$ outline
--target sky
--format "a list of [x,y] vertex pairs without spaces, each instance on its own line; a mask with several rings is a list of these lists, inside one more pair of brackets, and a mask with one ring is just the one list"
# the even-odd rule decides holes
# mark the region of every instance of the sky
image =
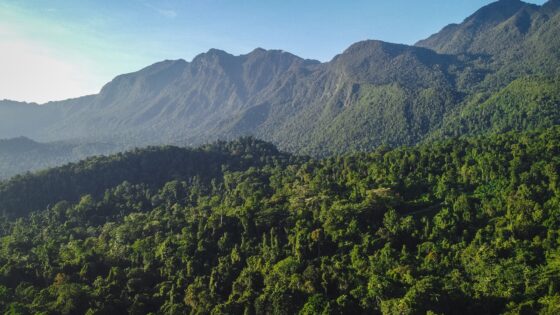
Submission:
[[[7,99],[42,103],[98,93],[102,86],[117,75],[135,71],[156,62],[167,59],[184,59],[189,61],[195,56],[212,48],[218,48],[236,55],[247,53],[258,47],[269,49],[281,49],[305,58],[327,61],[355,42],[367,39],[376,39],[396,43],[412,44],[438,31],[449,23],[458,23],[491,0],[294,0],[49,0],[0,0],[0,99]],[[532,0],[527,2],[542,4],[546,0]]]

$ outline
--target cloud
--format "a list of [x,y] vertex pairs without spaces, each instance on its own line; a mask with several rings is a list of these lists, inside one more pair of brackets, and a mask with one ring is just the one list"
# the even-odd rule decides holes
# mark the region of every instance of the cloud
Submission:
[[148,3],[144,3],[145,6],[150,9],[156,12],[162,16],[168,18],[172,19],[176,17],[177,17],[178,13],[174,10],[170,9],[163,9],[152,5]]
[[6,26],[0,25],[0,68],[2,72],[0,76],[0,99],[6,99],[32,101],[42,103],[49,101],[76,97],[97,92],[100,85],[97,79],[91,76],[91,72],[78,62],[69,60],[43,44],[23,37]]
[[157,12],[163,16],[169,18],[173,18],[177,17],[177,12],[173,10],[159,9],[157,9]]

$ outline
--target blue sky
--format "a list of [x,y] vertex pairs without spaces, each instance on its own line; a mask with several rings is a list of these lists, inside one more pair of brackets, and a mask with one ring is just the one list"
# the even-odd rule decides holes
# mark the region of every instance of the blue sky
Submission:
[[[181,0],[49,0],[0,0],[0,70],[0,98],[40,102],[70,98],[98,92],[102,85],[118,74],[135,71],[152,63],[165,59],[191,59],[198,54],[212,48],[219,48],[234,54],[245,54],[257,47],[286,50],[302,57],[327,61],[356,41],[367,39],[378,39],[391,42],[411,44],[436,32],[449,23],[459,22],[482,6],[492,2],[488,0],[353,0],[349,1],[311,0]],[[545,0],[534,0],[529,2],[543,4]]]

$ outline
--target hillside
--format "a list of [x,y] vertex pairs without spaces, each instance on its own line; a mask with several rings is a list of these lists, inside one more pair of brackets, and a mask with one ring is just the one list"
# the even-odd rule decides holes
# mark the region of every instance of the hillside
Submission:
[[112,144],[104,143],[85,143],[81,144],[60,142],[46,143],[40,143],[24,137],[0,140],[0,179],[6,179],[15,175],[31,171],[35,171],[68,163],[69,162],[77,161],[93,155],[109,154],[118,152],[120,148]]
[[[523,97],[509,100],[517,105],[506,110],[513,116],[525,116],[530,123],[504,128],[505,123],[486,118],[477,126],[476,115],[483,108],[486,116],[498,117],[509,104],[503,103],[500,108],[483,103],[498,98],[517,82],[527,82],[533,95],[547,94],[553,100],[558,99],[557,89],[540,90],[539,82],[558,76],[560,8],[557,0],[552,0],[541,7],[514,0],[502,0],[482,8],[459,24],[450,25],[415,46],[400,45],[371,40],[356,43],[327,63],[304,59],[283,51],[258,49],[244,55],[235,56],[215,48],[190,60],[169,60],[154,64],[136,72],[119,76],[104,86],[98,94],[70,100],[40,105],[0,101],[0,139],[23,136],[44,142],[111,143],[119,149],[156,144],[192,145],[249,135],[272,142],[280,148],[291,152],[319,156],[371,150],[381,145],[413,145],[428,139],[438,139],[451,133],[457,135],[499,130],[527,130],[556,124],[554,111],[534,111],[536,104],[526,105]],[[474,126],[456,126],[466,119]],[[20,168],[31,170],[37,167],[31,164]],[[40,165],[53,165],[48,160]],[[58,161],[70,160],[59,156]]]
[[153,148],[86,161],[16,178],[0,186],[0,207],[5,214],[17,217],[0,220],[0,307],[13,313],[96,314],[133,314],[150,312],[172,314],[246,313],[311,314],[323,313],[446,314],[500,314],[504,313],[555,314],[560,310],[560,248],[558,244],[560,188],[558,179],[560,131],[559,127],[530,133],[509,133],[499,136],[457,139],[414,147],[318,160],[302,159],[278,152],[272,145],[248,138],[192,150],[171,147]]
[[[367,152],[384,145],[395,147],[458,135],[493,133],[504,130],[529,130],[557,125],[558,89],[552,88],[560,75],[560,5],[557,0],[552,0],[541,6],[529,4],[516,0],[501,0],[482,8],[458,24],[450,25],[414,46],[400,45],[371,40],[355,43],[328,62],[306,60],[284,51],[257,49],[238,57],[214,48],[190,60],[166,60],[132,73],[121,75],[105,85],[98,94],[42,105],[0,101],[0,138],[27,137],[41,142],[110,143],[120,150],[138,146],[169,144],[194,146],[218,140],[229,140],[244,136],[252,136],[274,143],[283,151],[320,157],[353,152]],[[15,169],[36,169],[36,164]],[[527,81],[530,89],[521,85]],[[42,165],[53,165],[46,160]]]
[[442,127],[434,132],[429,138],[438,139],[462,135],[495,134],[511,131],[531,130],[560,125],[560,77],[550,77],[535,76],[516,79],[504,88],[493,94],[479,94],[474,97],[462,107],[445,116]]
[[83,193],[100,197],[105,191],[125,181],[134,184],[142,184],[148,187],[157,187],[170,180],[201,181],[208,184],[210,179],[220,176],[223,171],[245,170],[250,167],[258,166],[267,163],[279,162],[290,157],[286,154],[278,152],[272,145],[249,138],[243,138],[230,144],[221,142],[195,149],[172,147],[152,147],[130,151],[109,156],[96,156],[60,167],[17,176],[0,183],[0,211],[4,217],[16,217],[54,205],[58,200],[77,201]]
[[[305,60],[285,52],[258,49],[246,55],[234,56],[220,50],[211,50],[187,62],[182,60],[160,62],[135,73],[119,76],[105,86],[98,95],[76,100],[46,104],[40,107],[44,110],[55,109],[61,112],[47,127],[40,126],[23,135],[40,140],[68,140],[79,139],[111,141],[141,145],[160,143],[186,144],[191,145],[221,139],[230,139],[246,135],[272,140],[283,149],[316,154],[323,153],[320,149],[326,129],[335,120],[344,121],[346,116],[363,114],[357,103],[366,96],[372,112],[362,118],[363,122],[378,118],[377,112],[397,122],[400,134],[395,136],[391,130],[380,130],[379,138],[370,141],[374,146],[384,139],[399,144],[416,142],[439,119],[446,108],[452,107],[454,74],[449,73],[450,64],[456,67],[459,62],[451,57],[441,56],[425,49],[373,41],[365,41],[354,45],[328,63]],[[385,104],[384,93],[398,93],[392,104]],[[417,104],[415,100],[418,94],[426,94],[426,99]],[[450,95],[439,100],[429,97],[430,94]],[[433,102],[433,108],[426,108],[428,102]],[[351,127],[346,121],[342,127]]]
[[439,32],[424,40],[417,42],[417,46],[429,48],[440,53],[476,55],[489,59],[490,69],[496,73],[492,78],[499,83],[504,83],[519,75],[534,74],[559,75],[560,65],[560,42],[559,35],[560,16],[559,12],[560,4],[559,0],[551,0],[541,6],[530,4],[517,0],[501,0],[482,8],[459,24],[453,24],[446,27]]
[[515,79],[530,75],[555,75],[558,67],[558,7],[555,0],[541,6],[530,5],[516,0],[502,0],[481,9],[460,24],[448,26],[440,32],[417,44],[425,48],[370,41],[356,43],[327,63],[303,59],[283,51],[258,49],[237,57],[215,48],[188,61],[180,60],[159,62],[137,72],[119,76],[103,87],[99,94],[66,101],[37,105],[0,102],[0,118],[20,123],[18,129],[8,124],[0,132],[0,137],[24,136],[43,141],[78,139],[95,140],[142,145],[163,143],[192,145],[220,139],[230,139],[245,135],[253,135],[273,142],[286,150],[317,155],[371,149],[381,144],[400,145],[418,143],[432,131],[440,127],[444,116],[469,102],[475,93],[493,93]]

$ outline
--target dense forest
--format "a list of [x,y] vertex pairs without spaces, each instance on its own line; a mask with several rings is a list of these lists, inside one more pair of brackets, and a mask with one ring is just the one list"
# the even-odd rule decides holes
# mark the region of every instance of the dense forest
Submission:
[[247,314],[560,314],[560,0],[549,0],[539,6],[516,0],[501,0],[482,7],[464,20],[410,46],[373,40],[356,42],[327,62],[308,60],[281,50],[257,49],[238,56],[214,48],[189,60],[166,60],[112,79],[97,94],[43,104],[0,100],[0,314]]
[[249,138],[191,149],[172,147],[156,147],[105,157],[98,157],[42,172],[18,176],[0,184],[0,209],[4,215],[0,225],[0,306],[9,314],[242,314],[559,314],[560,306],[560,126],[537,131],[455,139],[396,149],[381,147],[374,151],[319,160],[282,153],[270,144]]

